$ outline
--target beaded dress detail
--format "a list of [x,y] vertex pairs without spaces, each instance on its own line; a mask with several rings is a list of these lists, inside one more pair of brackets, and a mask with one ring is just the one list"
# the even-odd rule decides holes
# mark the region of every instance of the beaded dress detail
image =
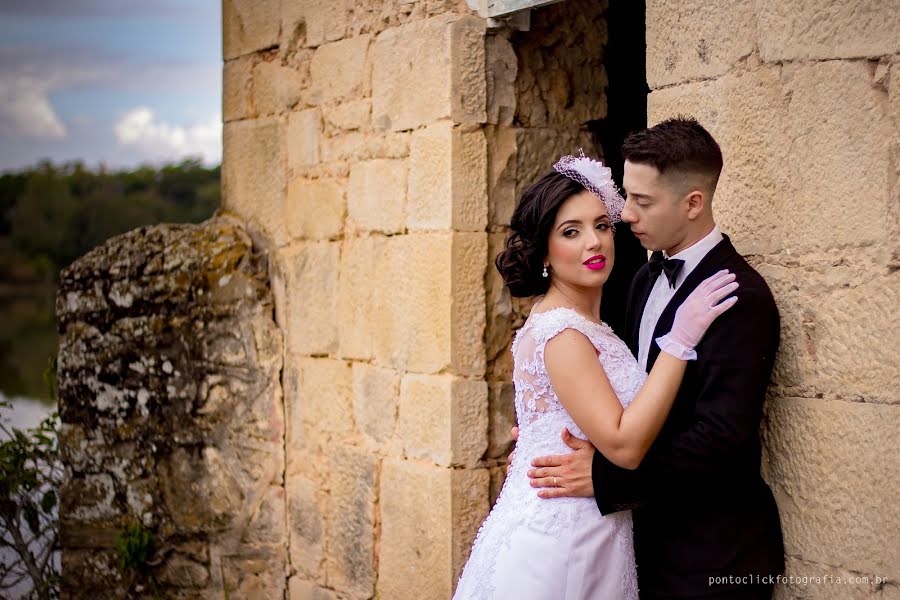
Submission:
[[647,377],[626,345],[605,323],[592,322],[570,308],[560,307],[530,315],[513,339],[515,406],[519,432],[514,460],[496,503],[480,528],[457,586],[454,600],[495,600],[513,598],[521,600],[638,600],[632,536],[631,511],[623,511],[604,516],[600,514],[593,498],[540,498],[526,476],[532,460],[539,456],[570,453],[571,449],[562,442],[561,433],[565,426],[576,437],[587,439],[562,406],[554,391],[544,365],[544,349],[548,341],[565,329],[576,329],[591,341],[607,376],[623,407],[629,405]]

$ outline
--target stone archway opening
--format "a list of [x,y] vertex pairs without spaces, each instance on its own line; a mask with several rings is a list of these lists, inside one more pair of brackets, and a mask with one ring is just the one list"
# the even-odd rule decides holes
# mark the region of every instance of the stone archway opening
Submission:
[[[485,129],[488,142],[489,247],[486,279],[487,325],[485,340],[489,394],[489,440],[485,461],[492,472],[490,498],[493,503],[504,479],[506,458],[511,449],[510,428],[516,424],[513,400],[511,341],[514,331],[523,324],[533,301],[509,297],[492,262],[502,248],[509,231],[508,223],[519,195],[561,156],[583,150],[587,154],[599,157],[612,168],[615,180],[621,188],[622,166],[620,146],[627,133],[646,126],[647,85],[645,64],[644,1],[629,3],[591,0],[568,0],[511,14],[503,26],[487,31],[486,64],[488,87],[488,124]],[[622,333],[628,289],[633,275],[647,259],[646,253],[623,222],[616,232],[616,266],[606,288],[600,316]]]

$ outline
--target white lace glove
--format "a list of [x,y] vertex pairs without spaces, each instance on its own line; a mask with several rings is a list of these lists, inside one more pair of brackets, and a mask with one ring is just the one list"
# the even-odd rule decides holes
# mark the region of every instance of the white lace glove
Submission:
[[714,320],[737,302],[737,298],[733,297],[723,300],[738,288],[735,275],[727,271],[723,270],[707,278],[690,294],[677,310],[671,332],[655,340],[660,349],[682,360],[696,360],[697,356],[695,349]]

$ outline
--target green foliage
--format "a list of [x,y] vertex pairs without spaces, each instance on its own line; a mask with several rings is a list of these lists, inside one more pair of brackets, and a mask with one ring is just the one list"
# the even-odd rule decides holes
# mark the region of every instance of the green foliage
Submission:
[[128,526],[118,534],[115,544],[118,557],[117,565],[120,572],[130,577],[129,592],[133,590],[138,582],[149,581],[154,598],[159,596],[156,579],[152,572],[152,561],[156,548],[156,540],[153,533],[139,524]]
[[[0,421],[0,433],[4,439],[0,444],[0,596],[7,597],[4,593],[14,591],[21,595],[24,590],[30,590],[27,597],[45,599],[58,597],[60,582],[58,560],[58,493],[62,475],[57,438],[57,417],[55,413],[34,428],[25,431],[8,427]],[[0,400],[0,409],[12,409],[12,403],[7,400]],[[56,385],[48,381],[53,391]]]
[[144,574],[150,571],[149,563],[155,551],[155,538],[152,532],[140,525],[129,525],[116,537],[116,548],[118,556],[118,568],[122,573],[132,570]]
[[206,168],[196,158],[157,168],[143,166],[131,171],[106,172],[102,169],[92,172],[79,161],[56,166],[47,161],[27,170],[0,175],[0,281],[30,283],[54,281],[59,270],[108,238],[138,227],[164,222],[199,222],[209,218],[220,204],[220,167]]

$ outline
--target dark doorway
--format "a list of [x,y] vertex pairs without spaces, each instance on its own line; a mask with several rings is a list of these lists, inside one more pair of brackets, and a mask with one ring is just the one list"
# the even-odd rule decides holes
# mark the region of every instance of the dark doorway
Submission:
[[[603,151],[604,161],[612,170],[614,179],[621,189],[622,184],[623,162],[621,155],[621,146],[628,133],[647,127],[647,98],[649,91],[646,78],[645,0],[611,0],[607,11],[608,39],[604,59],[608,80],[606,92],[608,107],[607,118],[587,123]],[[646,252],[632,233],[627,223],[618,223],[615,236],[616,262],[609,280],[604,287],[600,316],[624,339],[625,311],[630,284],[636,272],[647,260]]]

